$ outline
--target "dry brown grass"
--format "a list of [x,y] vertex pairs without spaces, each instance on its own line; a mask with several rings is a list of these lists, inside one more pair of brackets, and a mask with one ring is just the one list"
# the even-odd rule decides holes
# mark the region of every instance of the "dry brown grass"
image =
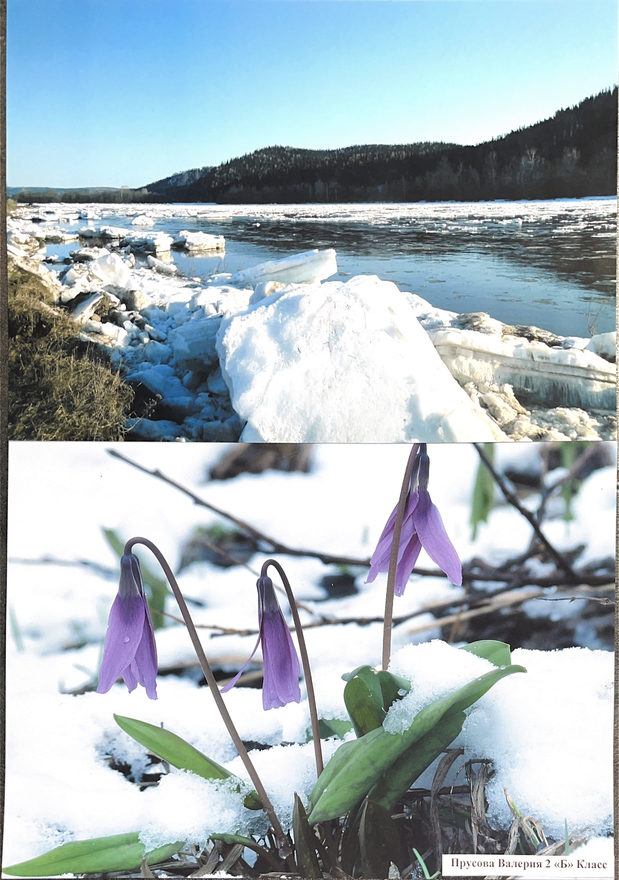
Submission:
[[76,326],[67,315],[52,307],[52,294],[35,274],[13,264],[9,268],[8,301],[8,432],[10,440],[122,440],[125,432],[125,422],[134,394],[113,368],[103,353],[79,339]]

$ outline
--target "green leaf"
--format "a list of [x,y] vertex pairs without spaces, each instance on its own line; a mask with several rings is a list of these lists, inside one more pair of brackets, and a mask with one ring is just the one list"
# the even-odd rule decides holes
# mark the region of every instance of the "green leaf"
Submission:
[[[158,629],[163,627],[165,623],[164,612],[166,598],[169,592],[166,580],[156,575],[147,565],[140,561],[140,569],[143,583],[146,589],[150,609],[153,613],[153,628]],[[113,529],[101,529],[112,550],[121,558],[124,552],[125,543]]]
[[525,671],[523,667],[514,665],[503,668],[496,668],[424,707],[415,717],[407,730],[400,734],[389,733],[381,727],[370,731],[355,741],[344,743],[334,754],[317,781],[310,796],[311,810],[309,817],[310,824],[328,820],[342,815],[363,798],[368,792],[404,753],[437,725],[448,711],[458,713],[469,707],[504,676]]
[[168,844],[146,853],[144,845],[140,840],[137,832],[127,833],[66,843],[32,859],[4,868],[4,873],[26,877],[50,877],[69,873],[78,874],[130,870],[140,868],[143,858],[150,865],[167,860],[183,848],[184,840]]
[[105,538],[113,551],[117,554],[119,558],[123,556],[125,543],[124,543],[115,530],[102,528],[102,530]]
[[501,667],[510,665],[511,659],[510,645],[501,641],[491,640],[481,640],[462,646],[461,649],[467,651],[491,662],[496,666]]
[[295,853],[298,870],[303,878],[323,878],[316,852],[316,839],[307,819],[307,814],[299,797],[295,791],[294,795],[293,818],[293,829],[295,848]]
[[437,870],[434,874],[430,875],[430,874],[424,860],[420,854],[417,849],[413,848],[412,851],[416,858],[422,870],[425,880],[434,880],[440,876],[440,870]]
[[[232,779],[238,781],[238,790],[246,786],[242,780],[195,748],[183,739],[170,731],[143,721],[114,714],[114,719],[121,729],[150,751],[177,768],[189,771],[205,779]],[[251,791],[244,797],[244,805],[250,809],[262,809],[262,802],[255,791]]]
[[[491,473],[481,459],[478,464],[472,496],[470,521],[472,528],[472,538],[475,539],[480,522],[486,522],[493,505],[494,489],[494,481]],[[492,463],[494,456],[494,443],[484,443],[484,452]]]
[[383,700],[383,704],[386,712],[395,701],[402,698],[400,691],[409,692],[411,688],[411,684],[407,679],[384,670],[380,670],[376,674],[380,684]]
[[[343,743],[332,756],[323,771],[318,778],[310,795],[309,799],[310,813],[307,820],[312,824],[322,820],[322,816],[315,820],[316,806],[320,803],[322,798],[330,794],[333,787],[333,781],[337,780],[336,784],[346,783],[348,769],[360,748],[369,748],[376,738],[383,733],[382,728],[378,728],[356,740]],[[345,796],[346,808],[327,818],[333,818],[347,812],[355,803],[360,802],[365,793],[362,786],[356,786],[355,791],[359,790],[358,798],[352,800],[350,796]]]
[[[571,469],[578,457],[588,444],[587,441],[563,441],[559,446],[561,461],[561,466],[569,473]],[[578,490],[578,482],[573,477],[564,481],[561,487],[561,494],[565,502],[564,515],[564,521],[569,522],[574,519],[572,508],[572,501]]]
[[399,837],[395,824],[387,810],[368,799],[363,806],[359,829],[359,847],[360,869],[363,876],[368,877],[387,877],[391,861],[396,858],[399,848]]
[[388,771],[369,792],[369,798],[386,809],[391,810],[398,800],[430,765],[453,741],[461,731],[466,716],[464,712],[448,711],[437,725],[418,740],[393,763]]
[[344,700],[358,737],[381,725],[388,710],[395,700],[399,699],[401,690],[410,691],[410,683],[405,679],[386,671],[377,672],[371,667],[367,665],[358,667],[352,672],[342,676],[347,682],[344,691]]
[[345,673],[341,675],[342,680],[347,681],[347,682],[351,680],[355,677],[362,671],[373,668],[366,664],[367,665],[362,665],[357,667],[349,673]]
[[268,854],[264,847],[257,843],[254,839],[237,834],[229,833],[215,833],[210,835],[210,839],[214,841],[219,840],[228,845],[240,844],[254,851],[259,854],[268,858]]
[[380,727],[385,717],[380,683],[375,675],[361,674],[347,682],[344,691],[344,701],[354,726],[356,736],[361,736],[376,728]]
[[[334,736],[338,736],[341,740],[353,727],[351,722],[341,719],[319,719],[319,732],[321,740]],[[311,730],[309,728],[307,742],[311,741],[312,737]]]

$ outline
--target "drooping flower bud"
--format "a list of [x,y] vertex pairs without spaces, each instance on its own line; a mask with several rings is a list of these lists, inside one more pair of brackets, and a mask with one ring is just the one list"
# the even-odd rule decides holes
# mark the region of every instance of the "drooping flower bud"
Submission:
[[130,692],[139,684],[144,687],[149,698],[156,699],[157,654],[151,617],[142,582],[139,560],[130,552],[121,557],[121,570],[118,592],[110,611],[97,690],[98,694],[108,692],[119,677],[123,678]]
[[272,581],[267,575],[257,580],[259,627],[259,637],[249,658],[233,679],[221,691],[226,692],[234,686],[253,658],[259,645],[261,643],[263,659],[263,678],[262,701],[265,710],[285,705],[290,702],[300,702],[300,689],[299,685],[300,667],[299,662],[290,633],[276,596]]
[[[439,511],[433,503],[428,491],[430,461],[425,444],[420,444],[417,450],[403,519],[398,550],[395,583],[395,595],[402,595],[423,546],[431,558],[455,585],[462,585],[462,566],[456,551],[446,533]],[[370,561],[370,569],[366,582],[373,582],[378,573],[388,571],[397,510],[397,504],[385,526]]]

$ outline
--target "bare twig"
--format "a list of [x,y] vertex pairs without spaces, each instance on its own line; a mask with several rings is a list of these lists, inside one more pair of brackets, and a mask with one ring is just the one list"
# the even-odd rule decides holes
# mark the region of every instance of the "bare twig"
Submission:
[[448,772],[452,765],[464,752],[464,748],[456,748],[452,749],[448,749],[439,762],[432,783],[430,797],[430,823],[432,831],[435,855],[437,863],[440,864],[443,851],[439,818],[439,807],[438,796]]
[[550,486],[542,485],[540,488],[540,502],[536,514],[536,518],[539,523],[542,520],[548,500],[568,483],[576,478],[578,474],[582,471],[588,459],[597,454],[597,443],[590,443],[582,450],[570,467],[563,475],[562,477],[554,482]]
[[158,469],[150,469],[134,461],[115,449],[109,449],[108,453],[112,456],[151,476],[156,478],[175,488],[192,500],[194,504],[208,509],[231,522],[251,536],[257,541],[266,543],[272,552],[292,556],[309,557],[316,558],[327,564],[334,564],[369,567],[369,559],[360,559],[356,557],[338,556],[309,549],[292,547],[256,528],[246,521],[214,505],[202,498],[186,487],[166,475]]
[[[571,585],[564,585],[564,589],[569,590],[569,595],[548,597],[546,588],[537,588],[531,585],[529,590],[522,589],[523,584],[513,588],[506,588],[471,601],[467,596],[428,604],[406,614],[393,617],[393,624],[397,626],[417,617],[430,613],[437,615],[433,621],[408,632],[419,632],[459,620],[491,613],[503,607],[519,604],[534,599],[542,601],[575,601],[584,599],[608,606],[614,605],[614,601],[611,597],[594,595],[587,584],[576,588]],[[349,616],[310,622],[303,624],[303,630],[329,626],[356,624],[363,626],[383,622],[383,616],[364,617],[358,616]],[[219,635],[255,636],[259,633],[257,629],[238,629],[216,624],[195,624],[196,629],[214,630]],[[443,609],[470,605],[468,610],[457,611],[444,617],[436,614]],[[184,623],[180,618],[166,612],[165,616],[179,623]],[[606,580],[598,586],[606,588],[610,586],[610,581]],[[294,632],[294,626],[289,625],[290,632]]]
[[503,478],[494,467],[480,444],[472,443],[480,458],[490,473],[506,499],[529,523],[533,529],[538,539],[546,548],[559,568],[563,570],[572,582],[577,581],[578,577],[567,560],[550,542],[543,533],[534,514],[522,506]]
[[[452,624],[456,624],[469,619],[486,615],[505,608],[520,605],[532,599],[547,600],[544,589],[536,588],[525,589],[519,588],[505,591],[495,596],[491,600],[476,607],[463,610],[442,617],[438,617],[433,621],[406,629],[406,633],[409,635]],[[592,598],[597,601],[601,601],[596,597],[591,597],[583,590],[583,595],[578,595],[579,588],[569,587],[570,591],[577,594],[561,598],[572,600]],[[613,604],[613,600],[609,600],[609,604]]]

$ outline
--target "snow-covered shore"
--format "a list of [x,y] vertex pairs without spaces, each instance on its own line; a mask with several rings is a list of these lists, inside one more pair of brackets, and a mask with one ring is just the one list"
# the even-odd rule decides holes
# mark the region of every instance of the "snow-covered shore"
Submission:
[[[151,416],[129,420],[130,437],[143,440],[386,441],[440,441],[611,438],[615,435],[615,333],[605,333],[590,338],[562,337],[530,327],[510,327],[484,314],[460,314],[434,308],[426,300],[374,275],[360,275],[345,281],[328,280],[338,272],[335,250],[316,250],[205,278],[182,276],[169,254],[175,248],[190,254],[225,251],[224,237],[182,230],[173,235],[151,230],[159,205],[128,210],[125,227],[106,224],[101,206],[22,206],[9,219],[9,257],[46,276],[58,305],[69,310],[79,324],[82,337],[104,346],[127,380],[159,401]],[[45,269],[46,243],[76,241],[60,274]]]

